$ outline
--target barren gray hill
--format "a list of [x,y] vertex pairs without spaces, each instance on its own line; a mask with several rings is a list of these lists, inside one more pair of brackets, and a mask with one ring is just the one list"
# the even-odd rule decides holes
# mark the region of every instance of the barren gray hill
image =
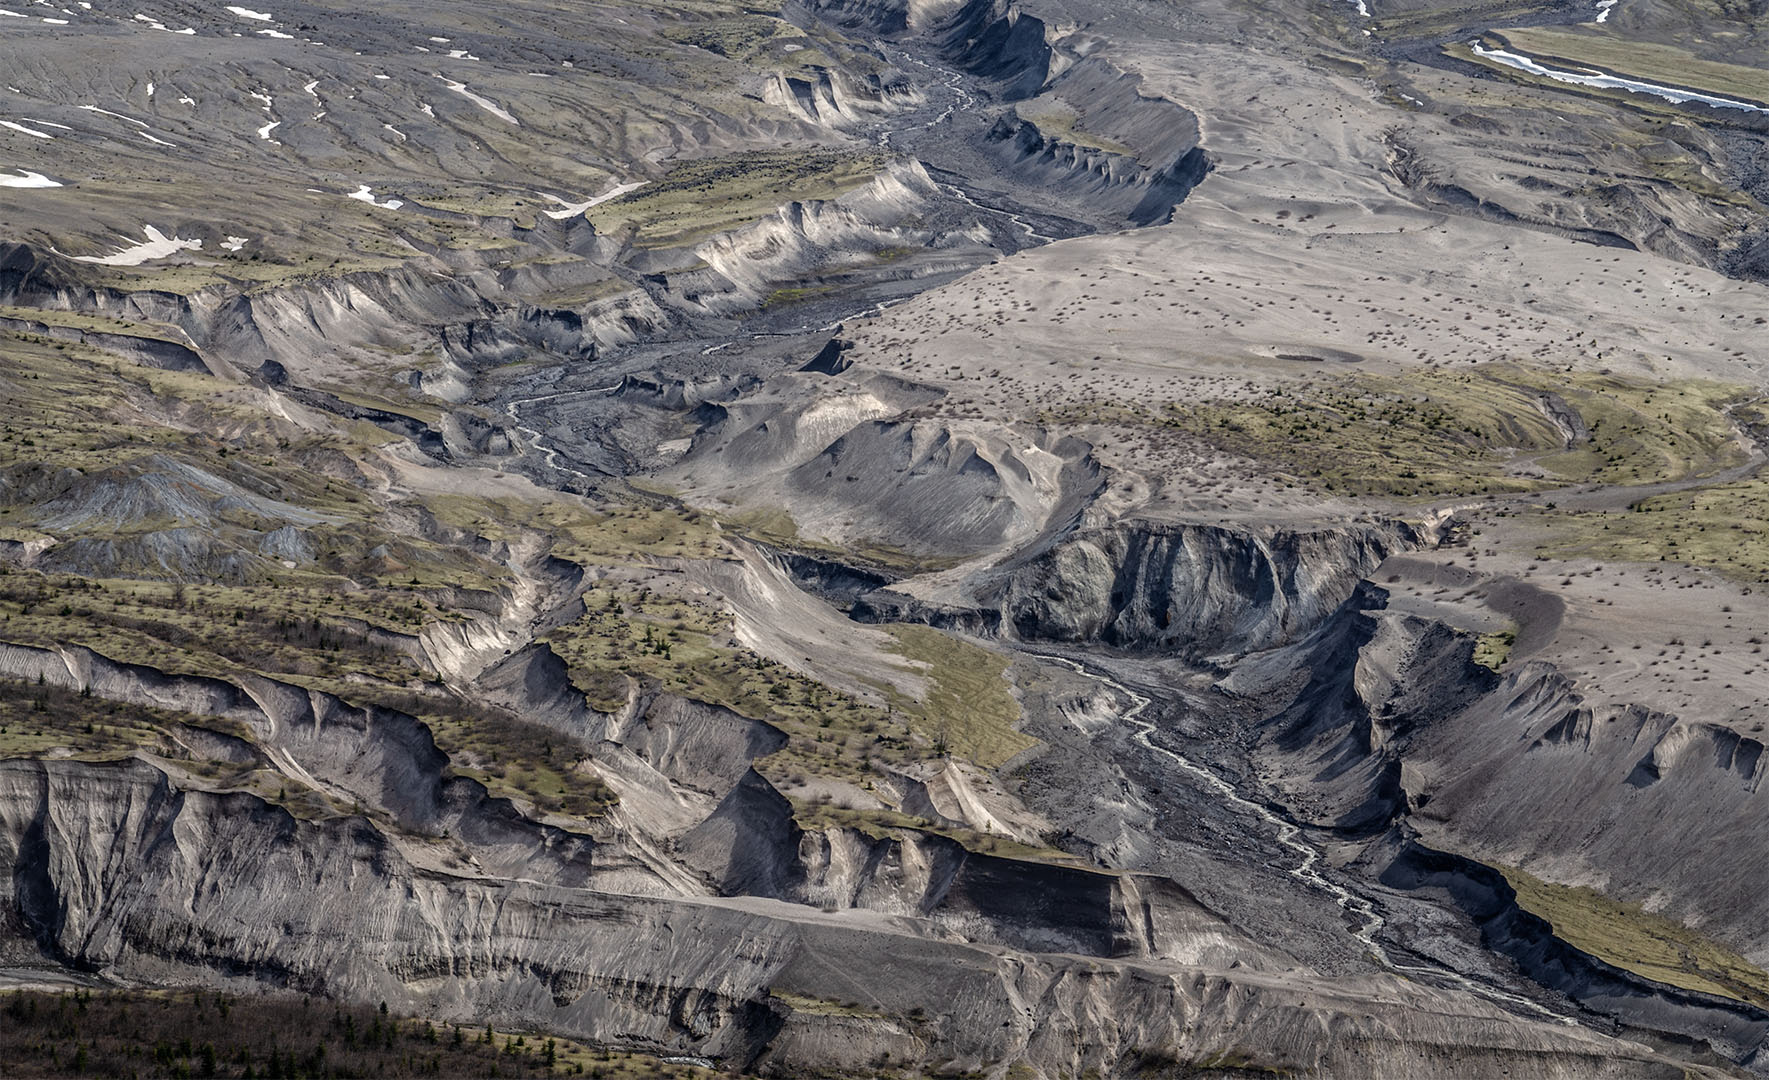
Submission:
[[[1769,1069],[1764,593],[1769,57],[1759,5],[1670,0],[1433,5],[1411,0],[877,0],[225,5],[24,2],[0,10],[0,1002],[32,1071],[242,1075],[476,1072],[869,1077],[1414,1076],[1745,1076]],[[288,1035],[229,1030],[230,1009]]]

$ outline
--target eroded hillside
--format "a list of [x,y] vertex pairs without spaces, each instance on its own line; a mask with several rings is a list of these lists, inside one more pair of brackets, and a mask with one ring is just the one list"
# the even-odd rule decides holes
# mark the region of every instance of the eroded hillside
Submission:
[[1762,339],[1759,15],[1678,0],[1539,5],[1237,0],[1114,7],[1077,2],[560,5],[49,6],[0,13],[0,869],[0,980],[10,985],[309,996],[394,1041],[461,1029],[598,1068],[710,1068],[775,1075],[1718,1075],[1757,1068],[1769,1012],[1755,801],[1762,760]]

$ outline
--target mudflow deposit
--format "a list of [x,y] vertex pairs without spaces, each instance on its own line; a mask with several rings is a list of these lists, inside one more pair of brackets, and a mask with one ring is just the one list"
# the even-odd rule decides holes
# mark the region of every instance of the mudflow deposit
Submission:
[[[1705,1077],[1769,1073],[1769,666],[1769,400],[1769,10],[1758,0],[756,0],[264,0],[269,10],[192,0],[0,0],[0,896],[0,986],[44,990],[63,1032],[31,1045],[72,1072],[93,1060],[65,1000],[152,1015],[186,999],[326,1009],[335,1064],[368,1022],[504,1032],[506,1071],[551,1037],[622,1069],[839,1077]],[[189,1038],[127,1059],[145,1075],[199,1068]]]

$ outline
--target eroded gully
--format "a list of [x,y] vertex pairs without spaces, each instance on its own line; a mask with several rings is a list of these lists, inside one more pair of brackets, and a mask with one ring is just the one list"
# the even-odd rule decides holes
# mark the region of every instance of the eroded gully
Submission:
[[1084,678],[1095,681],[1133,702],[1120,718],[1136,729],[1132,741],[1201,782],[1207,791],[1232,808],[1252,815],[1271,828],[1279,844],[1293,856],[1293,864],[1282,868],[1290,875],[1311,888],[1328,894],[1340,908],[1359,919],[1361,924],[1353,933],[1380,967],[1395,974],[1424,977],[1446,983],[1506,1007],[1575,1026],[1578,1022],[1529,999],[1469,978],[1446,968],[1407,964],[1396,961],[1376,938],[1387,924],[1373,901],[1325,875],[1319,868],[1323,853],[1302,838],[1303,828],[1260,803],[1246,797],[1221,776],[1153,740],[1157,725],[1142,716],[1154,700],[1111,677],[1068,658],[1036,651],[1037,657],[1065,666]]
[[[1132,701],[1121,718],[1135,729],[1132,741],[1200,782],[1205,790],[1233,809],[1253,816],[1270,828],[1280,845],[1293,857],[1284,871],[1308,887],[1326,894],[1361,924],[1352,932],[1380,968],[1393,973],[1437,980],[1511,1009],[1573,1025],[1578,1022],[1527,998],[1472,979],[1447,969],[1398,962],[1377,939],[1387,922],[1373,901],[1321,872],[1322,852],[1304,839],[1302,828],[1261,803],[1248,798],[1217,774],[1155,741],[1156,725],[1142,717],[1153,700],[1113,678],[1066,657],[1033,653],[1106,687]],[[900,59],[936,75],[949,100],[931,120],[923,120],[927,109],[906,118],[914,123],[877,133],[875,143],[887,148],[895,131],[913,130],[950,122],[958,108],[972,102],[960,73],[942,69],[904,53]],[[510,400],[505,407],[519,433],[542,455],[547,468],[590,480],[589,475],[559,461],[560,455],[540,431],[522,424],[521,407],[561,397],[613,393],[617,385],[535,395]],[[978,211],[1008,218],[1035,244],[1051,241],[1017,213],[979,203],[955,185],[939,184],[945,193]],[[869,306],[845,318],[850,319],[874,314],[898,300]],[[740,339],[734,338],[701,351],[713,353]],[[818,330],[834,329],[841,320]]]

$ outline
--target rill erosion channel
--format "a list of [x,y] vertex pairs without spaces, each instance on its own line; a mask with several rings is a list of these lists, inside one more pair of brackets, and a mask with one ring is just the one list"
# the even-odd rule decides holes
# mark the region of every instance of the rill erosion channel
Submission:
[[528,1076],[1092,1080],[1126,1077],[1769,1077],[1769,2],[1737,0],[504,0],[0,0],[0,1076]]

